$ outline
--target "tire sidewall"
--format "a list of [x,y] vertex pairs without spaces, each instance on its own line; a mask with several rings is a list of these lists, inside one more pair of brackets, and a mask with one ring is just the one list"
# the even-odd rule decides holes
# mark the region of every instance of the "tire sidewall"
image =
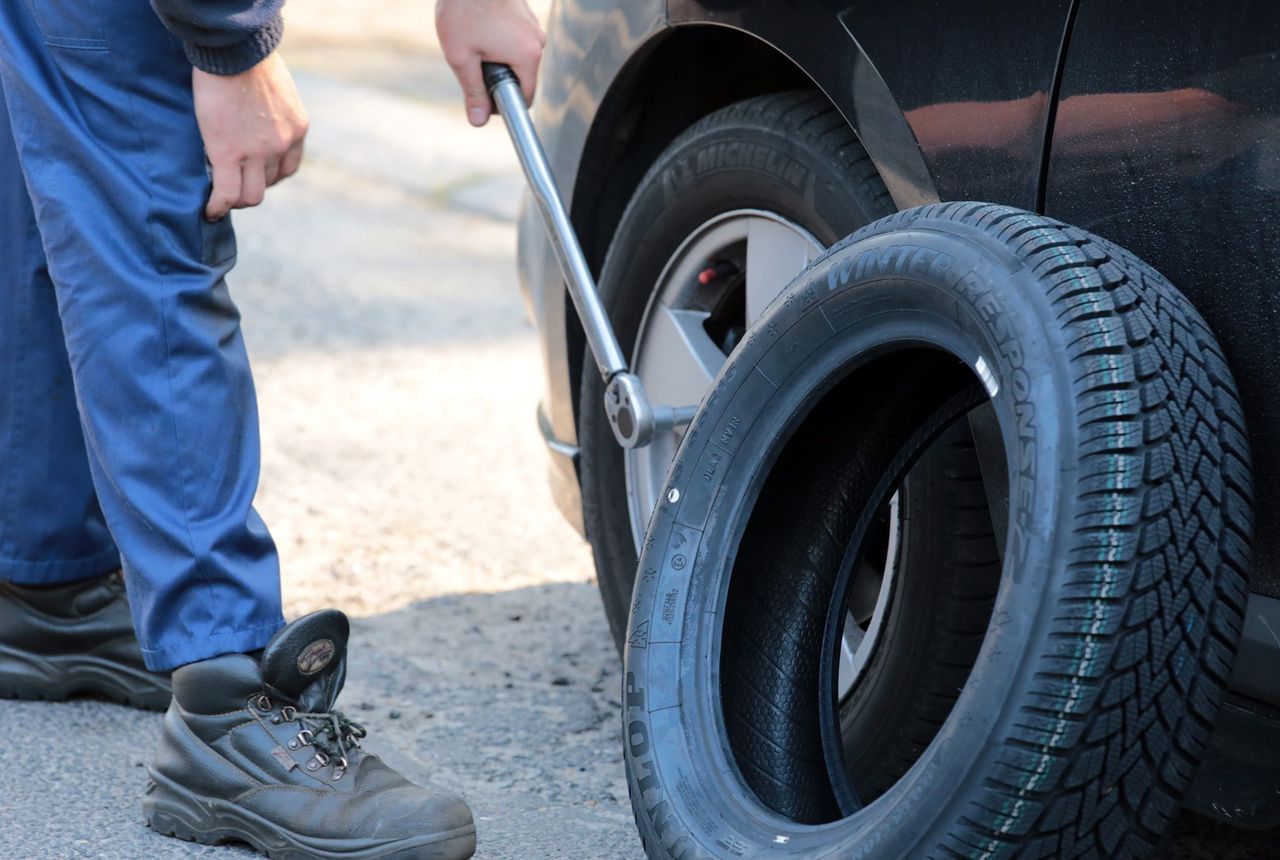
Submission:
[[[987,234],[961,226],[932,232],[922,220],[903,232],[890,224],[872,228],[834,249],[772,306],[720,374],[682,445],[666,485],[679,499],[656,509],[642,553],[625,657],[624,730],[629,786],[645,843],[671,857],[748,856],[763,846],[775,856],[892,858],[923,855],[960,816],[993,762],[991,738],[1000,735],[1029,687],[1029,650],[1045,648],[1046,615],[1055,603],[1062,564],[1059,542],[1074,513],[1063,493],[1065,454],[1076,451],[1070,374],[1047,301],[1033,273]],[[989,630],[969,680],[940,734],[905,777],[857,816],[817,828],[795,824],[765,809],[747,790],[726,744],[718,690],[720,625],[740,530],[785,437],[818,398],[862,361],[903,342],[927,342],[944,347],[975,369],[985,364],[998,390],[993,400],[1004,438],[1011,476],[1010,530],[1001,585]]]

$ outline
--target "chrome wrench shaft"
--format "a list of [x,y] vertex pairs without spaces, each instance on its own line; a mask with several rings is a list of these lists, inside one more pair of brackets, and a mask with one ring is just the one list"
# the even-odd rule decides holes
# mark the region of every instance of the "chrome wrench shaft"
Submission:
[[486,85],[500,115],[505,123],[564,276],[569,294],[581,321],[590,350],[606,386],[604,406],[616,439],[621,446],[628,449],[647,446],[657,432],[688,424],[696,407],[655,407],[650,404],[641,379],[630,371],[598,292],[597,287],[561,198],[542,146],[528,112],[519,82],[509,66],[484,62],[483,69]]

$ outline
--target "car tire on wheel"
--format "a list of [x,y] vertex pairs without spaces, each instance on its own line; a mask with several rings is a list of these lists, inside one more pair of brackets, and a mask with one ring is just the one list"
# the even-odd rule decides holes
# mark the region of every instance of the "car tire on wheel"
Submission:
[[[1220,348],[1196,311],[1164,278],[1127,252],[1078,228],[1005,206],[959,203],[921,207],[877,221],[832,248],[769,307],[719,373],[681,445],[647,532],[624,657],[624,754],[633,809],[649,858],[756,856],[898,858],[977,856],[1147,857],[1173,819],[1206,747],[1228,680],[1245,605],[1251,519],[1251,479],[1241,406]],[[979,644],[955,662],[961,685],[940,713],[906,673],[898,698],[932,710],[937,735],[904,750],[898,772],[868,769],[868,733],[851,748],[831,678],[851,580],[871,529],[924,451],[937,446],[977,405],[992,412],[1007,476],[1008,509],[1001,578]],[[840,497],[842,560],[828,579],[770,550],[780,536],[811,521],[817,499]],[[934,597],[943,611],[964,609],[965,591],[947,587]],[[894,637],[880,636],[883,660],[893,658]]]
[[[600,292],[620,342],[656,404],[694,407],[747,323],[823,248],[894,208],[872,163],[840,114],[821,93],[802,91],[772,94],[736,103],[710,114],[680,135],[662,154],[640,182],[618,226],[599,279]],[[679,438],[668,432],[646,450],[624,453],[618,446],[601,408],[604,388],[588,355],[584,360],[579,406],[579,440],[585,528],[593,550],[601,596],[616,644],[621,652],[633,590],[639,542]],[[699,271],[732,258],[744,268],[702,288],[686,289]],[[679,335],[679,349],[668,350],[647,335],[662,324],[677,319],[687,327],[677,332],[671,324],[664,330]],[[659,366],[658,352],[670,355],[669,367]],[[743,302],[748,286],[759,296]]]

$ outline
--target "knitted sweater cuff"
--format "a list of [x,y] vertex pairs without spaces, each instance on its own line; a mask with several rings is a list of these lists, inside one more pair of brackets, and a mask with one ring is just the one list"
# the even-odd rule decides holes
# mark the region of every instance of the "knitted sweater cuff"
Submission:
[[212,74],[225,76],[238,74],[256,65],[275,50],[283,35],[283,19],[278,14],[273,20],[241,41],[229,46],[213,47],[198,45],[188,41],[184,43],[186,56],[195,67]]

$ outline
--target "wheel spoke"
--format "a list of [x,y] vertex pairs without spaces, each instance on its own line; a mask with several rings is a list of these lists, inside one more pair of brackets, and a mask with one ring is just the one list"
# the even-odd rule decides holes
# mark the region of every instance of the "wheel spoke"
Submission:
[[837,689],[838,698],[842,700],[848,694],[857,678],[859,668],[856,662],[856,656],[865,634],[852,614],[847,614],[840,649],[838,670]]
[[759,216],[751,218],[748,228],[746,261],[747,317],[748,324],[755,320],[794,277],[802,271],[821,249],[812,238],[797,231],[797,227]]
[[678,407],[698,404],[726,358],[704,331],[703,324],[710,314],[703,311],[673,309],[659,303],[654,305],[648,323],[638,371],[652,404]]
[[850,616],[859,625],[869,624],[875,610],[884,576],[884,570],[863,559],[857,567],[850,587],[849,606]]

